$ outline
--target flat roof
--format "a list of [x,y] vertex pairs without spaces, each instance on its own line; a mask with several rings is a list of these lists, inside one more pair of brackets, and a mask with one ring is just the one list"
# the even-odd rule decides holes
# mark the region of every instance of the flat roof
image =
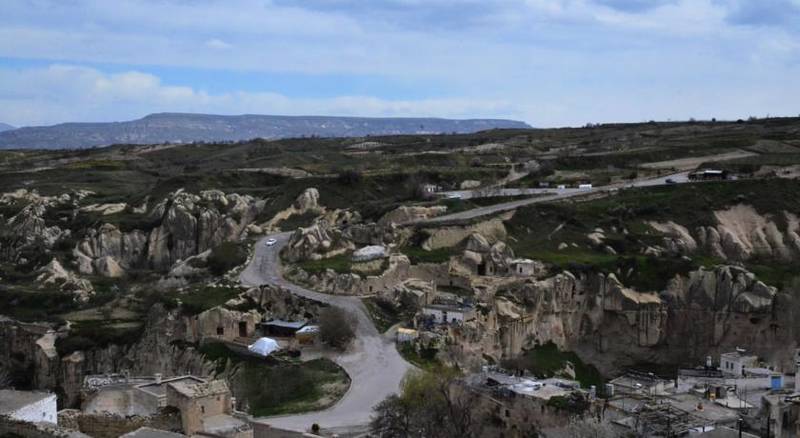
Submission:
[[431,304],[423,306],[423,309],[432,309],[445,311],[466,312],[473,310],[473,308],[468,306],[443,305],[438,304]]
[[303,327],[308,323],[305,320],[301,321],[288,321],[276,319],[262,323],[263,325],[268,326],[273,326],[285,328],[299,329]]
[[163,379],[161,383],[149,383],[137,386],[136,388],[155,395],[160,396],[166,395],[166,385],[173,383],[205,383],[206,381],[201,378],[193,376],[181,376],[167,379]]
[[55,397],[55,394],[47,392],[33,391],[22,391],[3,389],[5,390],[0,390],[0,414],[4,414],[13,412],[21,408],[48,398]]
[[231,392],[224,380],[215,380],[210,382],[195,383],[183,381],[170,383],[170,386],[177,392],[186,397],[203,397],[228,393]]

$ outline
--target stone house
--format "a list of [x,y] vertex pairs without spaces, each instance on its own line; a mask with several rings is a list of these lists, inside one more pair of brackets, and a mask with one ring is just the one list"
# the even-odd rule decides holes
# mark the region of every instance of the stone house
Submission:
[[205,311],[194,317],[194,321],[192,321],[192,332],[195,341],[201,341],[208,338],[231,342],[241,338],[250,338],[256,335],[257,328],[262,319],[262,315],[253,310],[246,312],[231,310],[218,306]]
[[235,438],[253,438],[253,430],[248,423],[234,416],[232,395],[228,385],[221,379],[203,383],[176,382],[167,385],[167,404],[176,407],[181,413],[182,426],[185,434],[190,436],[200,433]]
[[431,304],[423,307],[422,310],[423,317],[429,318],[436,324],[462,323],[473,320],[475,317],[475,309],[472,307],[455,305]]
[[528,259],[515,259],[510,262],[511,274],[515,276],[526,277],[531,277],[536,274],[536,270],[535,261]]

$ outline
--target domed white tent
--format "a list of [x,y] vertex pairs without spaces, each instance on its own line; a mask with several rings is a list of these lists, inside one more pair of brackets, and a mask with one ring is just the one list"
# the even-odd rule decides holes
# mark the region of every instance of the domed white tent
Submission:
[[248,347],[249,351],[264,357],[268,356],[272,353],[280,349],[278,343],[274,339],[263,337]]

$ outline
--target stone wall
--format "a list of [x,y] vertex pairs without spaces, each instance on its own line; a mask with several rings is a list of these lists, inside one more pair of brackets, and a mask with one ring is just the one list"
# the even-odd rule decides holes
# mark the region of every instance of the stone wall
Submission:
[[0,416],[0,436],[17,436],[29,438],[94,438],[85,434],[62,427],[49,424],[26,422],[12,419],[6,416]]
[[182,431],[180,413],[176,410],[167,408],[152,416],[132,416],[126,417],[104,413],[100,414],[86,414],[76,410],[67,410],[59,412],[59,422],[62,427],[82,432],[94,438],[115,438],[142,427],[150,427],[156,429],[178,432]]

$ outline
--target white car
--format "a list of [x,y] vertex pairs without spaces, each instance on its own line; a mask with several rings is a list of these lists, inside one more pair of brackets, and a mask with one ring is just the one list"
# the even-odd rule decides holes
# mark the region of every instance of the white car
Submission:
[[265,244],[267,245],[265,246],[272,246],[276,244],[277,242],[277,240],[273,238],[271,238],[267,240]]

